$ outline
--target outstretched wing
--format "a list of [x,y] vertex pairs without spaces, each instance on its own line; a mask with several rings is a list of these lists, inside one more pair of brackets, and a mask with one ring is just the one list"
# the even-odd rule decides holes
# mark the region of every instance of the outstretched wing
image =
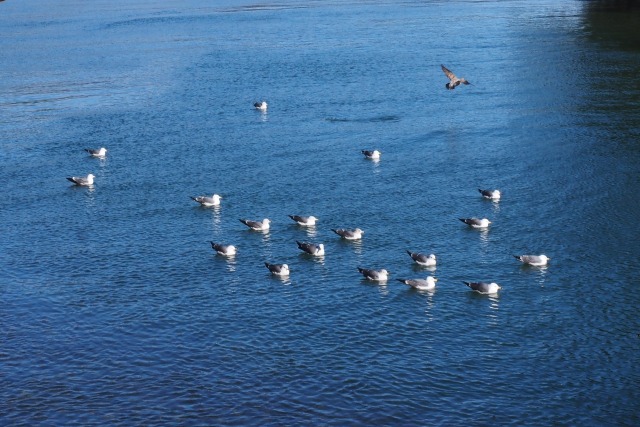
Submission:
[[447,77],[448,78],[453,81],[457,80],[457,78],[454,73],[453,73],[443,65],[441,64],[442,69],[444,73]]

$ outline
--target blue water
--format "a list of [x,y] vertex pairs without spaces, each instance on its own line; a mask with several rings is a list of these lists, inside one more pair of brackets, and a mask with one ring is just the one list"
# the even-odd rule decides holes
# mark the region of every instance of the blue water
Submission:
[[[155,2],[69,1],[62,4],[9,0],[0,4],[0,182],[4,183],[0,211],[0,425],[58,425],[638,425],[640,421],[638,285],[640,164],[640,47],[636,44],[638,12],[596,12],[581,2],[331,2]],[[417,292],[394,280],[434,274],[439,280],[435,292]],[[523,268],[511,255],[543,252],[552,258],[548,268]],[[461,281],[497,281],[503,288],[497,297],[470,292]],[[389,269],[392,277],[385,285],[364,281],[358,266]],[[299,253],[295,240],[325,243],[327,255],[317,260]],[[405,250],[438,254],[434,272],[413,265]],[[447,92],[441,62],[474,84]],[[188,197],[216,192],[224,197],[220,209],[201,208]],[[469,229],[456,218],[483,215],[494,221],[488,232]],[[237,245],[239,255],[229,260],[211,251],[209,240]],[[342,227],[366,230],[361,242],[342,241],[330,229]],[[286,279],[271,277],[263,262],[288,262],[292,275]],[[269,233],[248,231],[239,218],[273,221]],[[287,214],[313,215],[321,219],[312,230],[296,226]],[[93,188],[72,187],[65,176],[96,174]],[[477,188],[500,188],[504,196],[499,204],[480,198]],[[359,150],[377,148],[383,152],[381,162],[365,161]],[[108,148],[105,160],[89,158],[83,148]],[[268,100],[268,113],[253,111],[253,101]]]

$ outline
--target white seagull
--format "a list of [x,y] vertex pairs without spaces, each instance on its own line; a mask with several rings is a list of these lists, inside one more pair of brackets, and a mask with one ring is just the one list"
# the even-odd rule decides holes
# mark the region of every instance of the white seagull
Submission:
[[514,255],[515,258],[525,264],[536,266],[546,266],[550,258],[545,255]]
[[269,230],[270,224],[270,220],[265,218],[261,222],[257,221],[242,219],[238,220],[253,230],[258,231],[264,231]]
[[83,150],[90,154],[90,156],[95,157],[102,158],[106,156],[107,149],[103,147],[102,147],[98,149],[90,149],[86,148]]
[[220,200],[221,202],[222,197],[217,194],[213,194],[212,196],[190,196],[191,199],[201,204],[201,206],[205,207],[216,206],[220,205]]
[[420,265],[424,266],[431,267],[435,266],[437,262],[435,254],[424,255],[420,253],[414,252],[408,250],[406,251],[415,262]]
[[343,238],[347,240],[357,240],[362,238],[362,234],[364,234],[364,231],[359,228],[355,228],[357,229],[332,229],[330,230],[337,234]]
[[289,268],[287,264],[271,264],[265,261],[265,265],[273,275],[280,276],[288,276],[290,272]]
[[435,289],[436,283],[439,280],[433,276],[429,276],[424,279],[395,279],[415,289],[420,290],[431,290]]
[[501,197],[501,192],[497,189],[493,190],[483,189],[478,189],[478,190],[483,197],[488,199],[495,200],[499,200]]
[[496,294],[501,288],[497,283],[493,282],[489,283],[483,282],[471,282],[463,281],[463,283],[473,290],[482,294]]
[[85,177],[78,177],[74,176],[65,178],[70,181],[79,186],[89,186],[93,185],[95,176],[94,175],[90,173]]
[[322,244],[317,244],[305,242],[296,241],[298,248],[308,254],[315,256],[322,256],[325,254],[324,245]]
[[367,159],[377,160],[381,158],[380,157],[382,153],[378,150],[361,150],[362,153],[365,157]]
[[374,281],[387,281],[389,272],[385,269],[378,270],[368,269],[358,267],[358,270],[366,279]]
[[287,215],[298,224],[302,226],[311,226],[315,225],[318,220],[318,218],[311,216]]
[[445,86],[445,87],[450,90],[454,90],[456,86],[460,85],[462,83],[466,85],[470,84],[467,80],[463,78],[459,78],[452,72],[443,65],[441,63],[441,66],[442,70],[449,80],[448,84],[447,82]]
[[254,108],[257,110],[264,112],[268,111],[267,110],[268,105],[266,101],[263,101],[259,102],[255,102],[254,104]]
[[219,244],[212,241],[211,240],[211,245],[213,249],[217,252],[217,254],[225,256],[232,256],[236,254],[236,247],[233,245],[229,245]]
[[477,218],[459,218],[459,220],[470,226],[474,228],[487,228],[491,222],[486,218],[479,219]]

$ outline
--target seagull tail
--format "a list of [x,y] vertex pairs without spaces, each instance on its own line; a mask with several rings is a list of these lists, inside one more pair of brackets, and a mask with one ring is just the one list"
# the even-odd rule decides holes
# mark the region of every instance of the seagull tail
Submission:
[[402,283],[405,283],[406,285],[405,281],[406,283],[406,279],[395,279],[398,281]]
[[267,262],[264,263],[267,268],[271,267],[269,266],[271,265]]
[[75,183],[75,180],[71,177],[69,177],[65,178],[71,182]]
[[466,281],[463,281],[463,283],[469,287],[471,287],[471,283]]
[[517,261],[522,261],[522,257],[517,255],[513,255],[515,259],[519,260]]

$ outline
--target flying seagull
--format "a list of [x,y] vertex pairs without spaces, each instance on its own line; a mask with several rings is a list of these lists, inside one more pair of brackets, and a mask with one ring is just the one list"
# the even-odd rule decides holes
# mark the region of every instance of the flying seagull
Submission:
[[78,177],[74,176],[65,178],[70,181],[79,186],[89,186],[93,185],[95,176],[94,175],[90,173],[85,177]]
[[85,148],[84,151],[85,151],[91,155],[89,156],[102,158],[106,156],[107,149],[103,147],[102,147],[98,149],[93,149]]
[[298,248],[308,254],[315,256],[323,256],[325,253],[323,244],[317,244],[305,242],[296,241]]
[[217,252],[217,254],[225,256],[232,256],[236,254],[236,247],[233,245],[229,245],[219,244],[212,241],[211,240],[211,245],[213,249]]
[[439,280],[433,276],[429,276],[424,279],[395,279],[415,289],[420,290],[431,290],[435,289],[436,283]]
[[515,258],[525,264],[536,266],[546,266],[550,258],[545,255],[514,255]]
[[271,264],[265,261],[265,265],[273,275],[280,276],[288,276],[290,272],[287,264]]
[[358,270],[366,279],[374,281],[386,281],[389,273],[386,269],[377,270],[362,268],[358,267]]
[[443,65],[441,65],[442,69],[444,73],[450,81],[445,85],[447,89],[452,90],[454,90],[456,86],[460,85],[462,83],[466,85],[470,84],[467,80],[463,78],[459,78],[453,73]]
[[501,197],[501,192],[497,189],[493,190],[483,189],[478,189],[478,190],[483,197],[489,199],[495,200],[499,200]]
[[304,226],[311,226],[315,225],[318,218],[311,216],[287,215],[298,224]]
[[473,290],[482,294],[496,294],[501,288],[497,283],[493,282],[489,283],[483,282],[471,282],[463,281],[463,283]]
[[244,219],[240,219],[240,223],[241,222],[253,230],[258,231],[265,231],[269,229],[270,225],[270,220],[265,218],[261,222],[259,221],[248,220]]
[[211,195],[213,196],[190,196],[191,199],[201,204],[201,206],[205,207],[216,206],[220,205],[220,201],[222,197],[216,194]]
[[486,218],[479,219],[477,218],[459,218],[459,220],[470,226],[474,228],[487,228],[491,222]]
[[359,228],[354,228],[356,229],[332,229],[330,230],[337,234],[343,238],[347,240],[357,240],[362,238],[362,234],[364,234],[364,231]]
[[408,250],[406,251],[415,262],[420,265],[424,266],[431,267],[435,266],[437,262],[435,254],[424,255],[420,253],[414,252]]

